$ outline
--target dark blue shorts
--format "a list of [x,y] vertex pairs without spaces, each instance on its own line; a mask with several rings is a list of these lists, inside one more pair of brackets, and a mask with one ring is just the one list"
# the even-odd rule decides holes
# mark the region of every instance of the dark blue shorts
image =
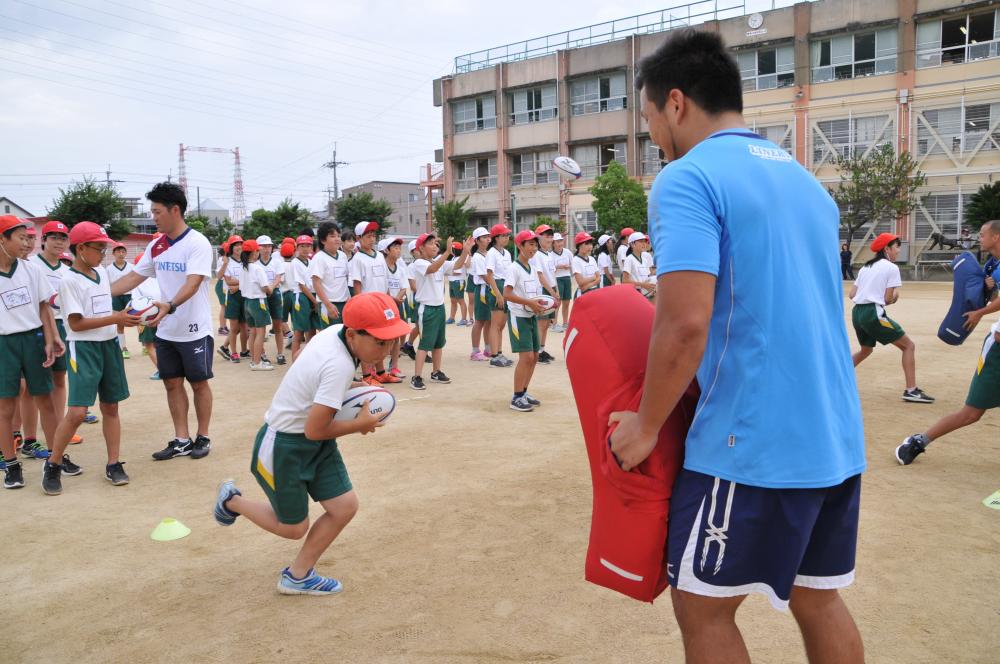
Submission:
[[793,585],[817,589],[834,589],[851,585],[854,575],[860,496],[861,476],[856,475],[833,487],[810,489],[770,489],[744,485],[683,469],[675,482],[670,508],[668,543],[668,572],[671,585],[681,590],[708,597],[734,597],[756,592],[766,595],[775,608],[786,609]]
[[212,370],[214,349],[214,338],[210,335],[201,339],[187,342],[178,342],[166,340],[156,337],[155,342],[157,366],[161,379],[186,378],[191,384],[213,378]]

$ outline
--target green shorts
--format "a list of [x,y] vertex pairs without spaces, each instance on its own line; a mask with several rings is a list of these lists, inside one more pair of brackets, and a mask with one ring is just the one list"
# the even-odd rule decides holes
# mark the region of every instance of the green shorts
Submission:
[[226,292],[225,317],[228,320],[235,320],[241,322],[245,320],[243,298],[241,293],[238,289],[235,293],[230,292]]
[[475,286],[477,295],[475,299],[474,310],[474,319],[477,321],[486,322],[491,320],[491,310],[487,294],[489,286],[484,284]]
[[1000,407],[1000,344],[996,344],[993,333],[989,333],[984,341],[976,371],[973,376],[965,404],[971,407],[985,410]]
[[124,295],[112,296],[112,307],[113,311],[121,311],[125,310],[132,298],[131,295],[123,294]]
[[218,299],[220,306],[225,306],[226,300],[226,288],[223,280],[219,278],[216,282],[214,289]]
[[[488,284],[485,285],[487,306],[488,305],[491,311],[504,312],[508,312],[506,301],[502,307],[498,307],[497,300]],[[503,279],[494,279],[498,290],[502,294],[504,292],[505,282]]]
[[140,343],[144,345],[155,343],[156,335],[156,328],[147,326],[138,326],[139,333],[138,338]]
[[451,299],[463,299],[464,295],[464,285],[463,281],[453,281],[449,281],[449,295]]
[[251,471],[268,498],[280,523],[297,525],[308,518],[308,497],[318,502],[335,498],[347,493],[353,489],[347,470],[335,440],[315,441],[307,439],[303,434],[293,434],[276,431],[265,424],[257,433],[252,456]]
[[[56,358],[50,369],[54,372],[66,372],[68,368],[68,363],[67,359],[68,351],[61,356]],[[64,347],[68,349],[67,334],[64,321],[60,319],[56,319],[56,325],[60,338],[63,343]]]
[[45,343],[42,328],[0,336],[0,399],[17,398],[21,388],[20,382],[23,377],[26,381],[28,392],[33,396],[43,396],[51,393],[53,389],[52,369],[42,367],[45,357]]
[[286,290],[281,292],[282,298],[282,315],[281,320],[284,322],[288,322],[293,308],[296,297],[296,291]]
[[883,307],[874,303],[856,304],[852,311],[852,320],[855,332],[860,345],[864,347],[874,348],[878,342],[885,345],[892,343],[905,336],[904,330],[894,321],[887,316]]
[[293,331],[303,332],[307,332],[313,329],[312,325],[313,305],[304,293],[293,294],[294,298],[291,308],[291,323]]
[[421,304],[418,308],[417,317],[417,322],[420,333],[419,350],[424,351],[431,351],[443,348],[446,342],[446,319],[444,305],[425,305]]
[[274,290],[266,299],[267,309],[271,320],[279,321],[283,319],[284,313],[283,314],[284,305],[281,291]]
[[569,301],[573,296],[573,279],[569,276],[556,277],[558,295],[561,301]]
[[248,327],[265,328],[271,324],[271,317],[269,313],[266,299],[262,298],[244,298],[244,319]]
[[512,315],[508,317],[508,328],[512,353],[531,352],[537,353],[540,349],[539,331],[536,317],[520,317]]
[[318,330],[322,330],[342,322],[343,312],[346,302],[331,302],[338,311],[339,317],[331,319],[326,314],[325,306],[320,303],[319,311],[313,310],[311,317],[311,321],[312,329]]
[[466,293],[471,293],[477,291],[477,286],[474,281],[473,275],[467,275],[465,283],[465,289]]
[[97,398],[103,403],[118,403],[130,397],[121,350],[117,339],[102,341],[70,341],[68,350],[69,360],[67,407],[89,407],[94,405]]

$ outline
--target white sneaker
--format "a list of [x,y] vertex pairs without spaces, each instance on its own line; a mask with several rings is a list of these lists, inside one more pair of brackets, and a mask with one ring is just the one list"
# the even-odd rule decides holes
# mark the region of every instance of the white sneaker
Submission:
[[256,364],[250,363],[250,371],[270,371],[274,370],[274,366],[268,363],[260,362],[262,363]]

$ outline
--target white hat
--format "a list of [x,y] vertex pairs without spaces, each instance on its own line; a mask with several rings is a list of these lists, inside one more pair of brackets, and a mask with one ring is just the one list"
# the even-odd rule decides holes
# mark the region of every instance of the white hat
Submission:
[[553,234],[553,240],[556,241],[560,241],[564,240],[564,238],[562,234],[557,232]]
[[265,235],[260,235],[262,236],[257,237],[256,241],[258,245],[269,245],[273,246],[273,242],[269,236]]
[[604,246],[611,238],[611,236],[606,234],[602,234],[599,238],[597,242],[598,246]]
[[631,244],[637,241],[644,240],[648,240],[648,236],[640,232],[635,232],[628,236],[628,244]]
[[408,245],[408,249],[411,253],[412,252],[416,250],[416,241],[415,239],[411,241],[410,241]]
[[489,236],[490,234],[489,230],[483,227],[478,227],[473,231],[472,236],[473,240],[477,240],[481,237],[485,236]]
[[378,243],[377,248],[379,252],[386,252],[391,245],[395,243],[399,243],[402,244],[402,239],[397,237],[390,237],[382,239]]
[[379,227],[378,223],[371,221],[363,221],[355,225],[355,235],[360,239],[365,233],[377,231]]

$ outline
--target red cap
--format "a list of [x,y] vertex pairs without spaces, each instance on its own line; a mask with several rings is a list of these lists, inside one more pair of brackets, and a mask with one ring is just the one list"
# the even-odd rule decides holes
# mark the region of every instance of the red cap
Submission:
[[536,235],[541,235],[547,232],[553,232],[554,234],[554,229],[550,226],[546,224],[543,224],[538,226],[535,230]]
[[529,230],[525,230],[518,233],[515,238],[515,244],[520,247],[525,242],[531,240],[537,240],[538,236],[536,232]]
[[259,251],[260,248],[258,242],[255,240],[251,239],[243,242],[242,250],[245,252]]
[[379,230],[379,224],[373,221],[369,221],[367,222],[361,222],[355,225],[355,235],[359,238],[367,233]]
[[452,247],[453,251],[461,252],[463,249],[463,244],[460,242],[455,241],[457,242],[453,242]]
[[511,233],[510,229],[503,224],[497,224],[491,227],[490,232],[490,236],[493,237],[510,234]]
[[111,244],[115,241],[108,237],[104,228],[95,223],[87,221],[80,221],[71,230],[69,234],[69,240],[71,245],[77,245],[89,242],[101,242]]
[[30,236],[37,236],[37,230],[35,224],[27,220],[23,220],[27,223],[27,234]]
[[295,242],[295,239],[290,237],[284,237],[282,240],[282,244],[289,244],[294,246]]
[[59,256],[59,260],[62,260],[69,261],[71,264],[74,260],[73,256],[69,253],[68,252],[64,252]]
[[368,292],[356,296],[349,299],[343,310],[343,322],[349,328],[363,330],[372,336],[381,340],[395,339],[408,334],[412,330],[412,326],[400,318],[399,311],[395,300],[385,293],[379,292]]
[[891,233],[882,233],[874,239],[870,246],[871,251],[878,253],[893,241],[899,239],[899,236]]
[[295,241],[296,245],[308,244],[312,247],[314,240],[311,236],[307,235],[299,235]]
[[244,241],[242,237],[238,235],[231,235],[226,241],[225,243],[227,247],[232,245],[232,244],[237,242],[241,243]]
[[630,228],[631,227],[626,227],[621,230],[620,235],[621,238],[626,238],[635,232],[634,229]]
[[436,237],[433,233],[424,233],[417,238],[415,242],[415,249],[419,250],[427,241]]
[[59,233],[69,235],[69,228],[61,221],[50,221],[43,226],[42,233],[43,237],[51,233]]
[[123,243],[119,242],[116,241],[112,247],[112,251],[119,249],[126,249],[127,251],[127,248]]
[[586,242],[591,242],[595,240],[588,232],[582,231],[577,233],[574,239],[574,244],[579,245]]
[[0,218],[0,233],[5,232],[13,228],[20,226],[27,228],[31,226],[30,222],[12,215],[2,215]]
[[295,252],[294,242],[290,243],[285,243],[283,242],[280,248],[280,255],[284,258],[289,258],[293,256]]

